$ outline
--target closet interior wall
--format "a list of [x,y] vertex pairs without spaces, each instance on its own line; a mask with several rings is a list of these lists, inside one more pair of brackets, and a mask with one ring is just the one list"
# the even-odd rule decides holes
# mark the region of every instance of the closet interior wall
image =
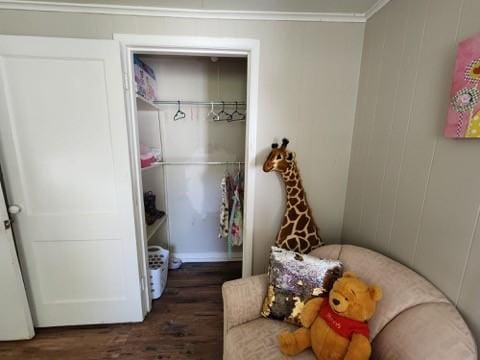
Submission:
[[[142,175],[145,191],[147,186],[159,194],[157,202],[158,208],[167,212],[167,226],[149,243],[158,243],[169,248],[171,252],[185,261],[220,261],[229,260],[226,241],[218,238],[219,212],[221,201],[220,184],[226,170],[236,171],[239,166],[231,165],[165,165],[158,169],[149,170],[147,175]],[[212,59],[208,57],[151,55],[144,55],[140,58],[154,70],[158,84],[157,95],[159,100],[202,101],[246,101],[247,58],[226,58]],[[161,111],[156,115],[159,119],[164,162],[243,162],[245,155],[245,121],[229,122],[225,121],[215,122],[207,118],[210,110],[210,106],[181,105],[181,110],[186,113],[185,119],[174,121],[174,115],[178,109],[177,105],[159,105]],[[231,259],[240,260],[242,256],[241,247],[233,247]],[[227,111],[231,112],[235,109],[228,106]],[[166,189],[165,196],[161,195],[162,189]],[[218,113],[220,109],[217,105],[215,109]]]

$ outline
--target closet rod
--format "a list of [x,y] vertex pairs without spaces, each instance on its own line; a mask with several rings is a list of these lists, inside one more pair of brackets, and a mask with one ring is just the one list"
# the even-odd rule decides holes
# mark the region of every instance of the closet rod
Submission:
[[159,164],[166,165],[239,165],[246,164],[243,162],[218,162],[209,161],[205,162],[162,162]]
[[185,105],[193,105],[208,106],[215,105],[222,106],[220,105],[231,106],[236,106],[234,105],[242,106],[246,106],[246,103],[243,101],[223,101],[225,102],[219,101],[184,101],[162,100],[154,100],[153,102],[154,104],[163,105],[178,105],[179,103]]

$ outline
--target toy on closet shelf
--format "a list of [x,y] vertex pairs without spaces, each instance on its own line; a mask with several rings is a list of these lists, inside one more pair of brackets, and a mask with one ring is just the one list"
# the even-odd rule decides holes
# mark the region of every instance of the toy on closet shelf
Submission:
[[347,272],[336,281],[327,298],[314,298],[306,303],[300,315],[301,322],[303,327],[293,332],[283,331],[278,337],[282,353],[292,356],[312,347],[317,359],[328,360],[369,360],[371,353],[371,346],[369,338],[369,331],[368,322],[372,317],[376,309],[376,303],[382,299],[382,291],[379,287],[368,285],[351,272]]
[[309,206],[295,158],[295,154],[287,150],[288,139],[283,139],[280,148],[277,143],[272,144],[272,149],[263,166],[263,171],[267,172],[274,171],[278,173],[282,176],[286,192],[286,207],[282,223],[275,242],[276,246],[288,250],[299,252],[305,254],[318,247],[324,244],[319,234],[319,230],[316,224]]

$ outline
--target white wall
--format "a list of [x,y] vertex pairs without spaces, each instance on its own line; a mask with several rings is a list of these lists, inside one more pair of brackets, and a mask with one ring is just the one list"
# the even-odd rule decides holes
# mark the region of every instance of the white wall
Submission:
[[[170,236],[170,250],[183,259],[228,260],[226,240],[218,239],[219,211],[221,201],[220,182],[227,169],[227,165],[166,165],[164,171],[166,176],[168,205],[167,211]],[[155,71],[158,85],[158,98],[162,100],[227,101],[246,102],[246,59],[238,58],[221,58],[216,62],[212,62],[209,57],[152,56],[141,58]],[[181,109],[186,113],[186,118],[176,121],[172,119],[177,110],[177,105],[161,107],[163,111],[160,116],[165,162],[244,161],[245,149],[245,122],[215,122],[206,119],[211,107],[182,105]],[[241,247],[233,247],[233,257],[241,260]],[[230,171],[238,170],[237,166],[229,166]],[[227,107],[225,111],[232,112],[233,107]],[[239,111],[244,111],[245,107],[239,107]],[[215,107],[216,112],[220,111],[220,107]]]
[[321,229],[322,236],[329,242],[339,242],[343,220],[344,206],[360,64],[365,24],[312,22],[214,20],[56,13],[1,10],[0,15],[0,34],[56,36],[88,38],[112,38],[113,33],[153,34],[251,38],[260,40],[260,70],[258,107],[256,192],[253,249],[253,269],[255,273],[264,272],[267,261],[269,248],[274,241],[283,211],[283,196],[279,180],[274,174],[264,174],[261,169],[273,139],[288,136],[291,141],[291,148],[295,150],[314,215]]
[[367,23],[356,119],[344,223],[343,240],[378,250],[399,260],[425,276],[437,286],[459,307],[480,340],[480,229],[479,225],[480,195],[479,189],[480,169],[477,165],[480,152],[480,142],[445,139],[443,135],[449,101],[449,94],[458,41],[479,32],[480,1],[476,0],[394,0]]

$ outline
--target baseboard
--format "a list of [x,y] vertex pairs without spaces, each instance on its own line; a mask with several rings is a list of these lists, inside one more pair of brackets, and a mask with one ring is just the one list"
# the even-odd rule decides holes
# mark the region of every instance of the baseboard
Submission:
[[203,252],[201,253],[174,253],[173,255],[181,259],[184,263],[199,262],[217,262],[238,261],[242,261],[242,253],[233,252],[231,257],[229,259],[228,253],[224,252]]

